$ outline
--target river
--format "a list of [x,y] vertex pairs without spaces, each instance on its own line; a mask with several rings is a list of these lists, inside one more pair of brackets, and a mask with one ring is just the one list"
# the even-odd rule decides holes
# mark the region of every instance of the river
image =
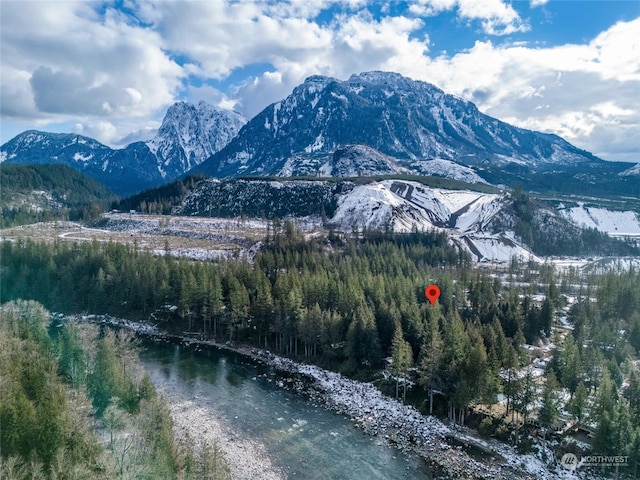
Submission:
[[[263,445],[272,464],[280,469],[288,479],[366,480],[431,479],[429,471],[423,460],[414,454],[406,454],[385,443],[382,439],[368,435],[353,426],[350,420],[313,403],[297,394],[277,386],[281,378],[275,370],[235,353],[216,349],[149,342],[140,357],[156,386],[169,385],[187,401],[204,402],[214,406],[217,419],[236,434],[241,441],[250,439]],[[207,424],[208,418],[201,418],[203,426]]]

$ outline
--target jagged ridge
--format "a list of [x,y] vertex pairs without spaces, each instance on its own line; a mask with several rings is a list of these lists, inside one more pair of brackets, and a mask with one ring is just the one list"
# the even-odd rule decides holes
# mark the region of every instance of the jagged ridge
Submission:
[[412,80],[395,73],[379,72],[365,72],[342,82],[332,77],[311,76],[286,98],[267,107],[247,124],[232,142],[195,169],[216,176],[232,176],[240,174],[272,174],[281,170],[292,157],[300,159],[328,156],[343,146],[354,144],[365,145],[397,160],[420,160],[437,158],[454,161],[463,165],[501,164],[514,163],[532,170],[540,170],[550,166],[602,163],[599,159],[556,136],[517,128],[483,114],[473,104],[448,94],[426,82]]

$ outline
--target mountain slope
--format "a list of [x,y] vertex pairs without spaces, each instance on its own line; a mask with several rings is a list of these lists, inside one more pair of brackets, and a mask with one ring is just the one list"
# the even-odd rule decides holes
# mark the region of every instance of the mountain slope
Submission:
[[62,134],[34,131],[25,131],[0,147],[0,161],[9,164],[62,164],[89,175],[102,183],[116,193],[129,194],[173,180],[220,149],[233,138],[245,121],[239,114],[217,108],[202,102],[197,105],[179,102],[169,109],[157,134],[151,141],[131,143],[122,149],[112,149],[91,138],[75,134]]
[[531,171],[539,171],[560,165],[589,165],[603,163],[600,159],[573,146],[559,137],[517,128],[483,114],[471,103],[448,94],[428,83],[412,80],[395,73],[368,72],[352,76],[347,82],[321,76],[310,77],[286,98],[269,106],[245,125],[236,138],[223,149],[194,170],[217,176],[232,176],[240,174],[270,174],[280,171],[291,157],[310,158],[329,155],[345,145],[358,144],[367,146],[398,160],[421,160],[437,158],[454,161],[463,165],[520,165]]
[[91,210],[102,211],[115,197],[102,185],[90,177],[76,171],[65,165],[1,165],[0,170],[0,183],[2,187],[2,194],[0,198],[0,208],[2,212],[2,226],[29,223],[41,220],[61,218],[77,219],[87,215]]

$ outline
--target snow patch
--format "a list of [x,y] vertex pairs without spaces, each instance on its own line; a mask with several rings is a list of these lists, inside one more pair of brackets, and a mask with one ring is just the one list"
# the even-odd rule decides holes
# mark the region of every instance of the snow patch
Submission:
[[88,162],[89,161],[93,158],[94,155],[92,154],[86,155],[86,156],[79,152],[76,152],[73,157],[74,160],[76,161],[80,161],[84,163]]
[[480,183],[489,184],[472,169],[449,160],[441,159],[415,161],[411,163],[411,167],[426,175],[430,175],[439,176],[469,183]]
[[618,174],[621,176],[631,176],[640,175],[640,163],[639,163],[634,166]]

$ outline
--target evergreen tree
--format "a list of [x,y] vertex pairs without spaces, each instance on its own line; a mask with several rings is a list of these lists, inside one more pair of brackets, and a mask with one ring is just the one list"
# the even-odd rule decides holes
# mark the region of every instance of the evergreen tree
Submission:
[[396,398],[398,398],[398,387],[400,379],[402,377],[404,389],[403,398],[406,398],[406,375],[407,371],[413,364],[413,355],[410,345],[405,341],[400,323],[396,323],[395,332],[392,343],[392,357],[391,372],[396,378]]
[[587,406],[588,392],[583,381],[578,384],[575,393],[573,397],[568,404],[567,408],[569,412],[577,422],[580,425],[587,416]]
[[429,413],[433,414],[433,398],[434,390],[441,387],[441,379],[440,374],[442,370],[442,363],[444,352],[443,341],[440,334],[437,317],[431,315],[425,339],[420,352],[421,357],[418,369],[419,381],[427,390],[429,401]]
[[[559,418],[559,412],[561,404],[561,400],[558,391],[559,385],[552,370],[547,374],[544,387],[542,393],[542,402],[538,414],[538,420],[540,424],[544,429],[546,439],[546,432],[551,429]],[[581,386],[585,387],[581,382]]]

